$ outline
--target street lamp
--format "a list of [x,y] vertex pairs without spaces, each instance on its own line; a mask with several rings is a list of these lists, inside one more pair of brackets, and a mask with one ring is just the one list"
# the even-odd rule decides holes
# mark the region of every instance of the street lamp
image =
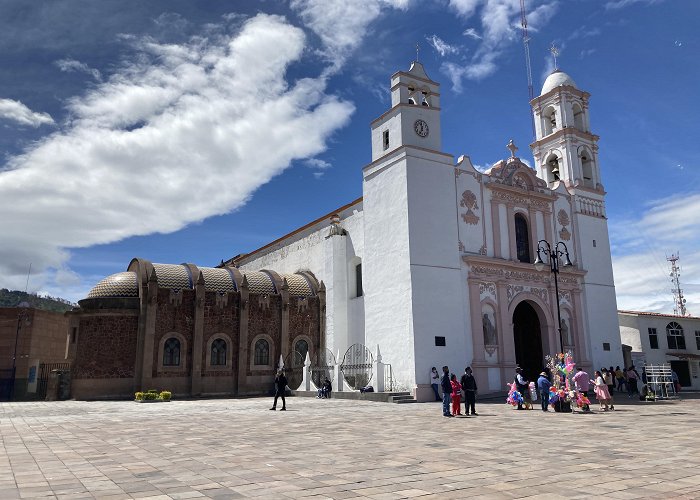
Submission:
[[22,321],[28,319],[28,312],[27,308],[31,306],[26,302],[22,302],[18,304],[19,310],[17,320],[16,334],[15,339],[13,356],[12,361],[12,378],[10,390],[10,395],[9,399],[11,402],[14,398],[16,377],[16,367],[17,351],[19,335],[21,327]]
[[549,260],[550,271],[554,276],[555,289],[557,312],[559,338],[560,340],[561,352],[564,353],[564,343],[562,334],[560,309],[558,287],[558,277],[560,265],[559,261],[563,258],[563,267],[569,267],[573,265],[570,260],[568,249],[564,242],[558,242],[553,249],[545,239],[538,241],[537,253],[537,257],[534,263],[535,268],[539,271],[544,270],[546,264],[542,259],[542,255],[548,256]]

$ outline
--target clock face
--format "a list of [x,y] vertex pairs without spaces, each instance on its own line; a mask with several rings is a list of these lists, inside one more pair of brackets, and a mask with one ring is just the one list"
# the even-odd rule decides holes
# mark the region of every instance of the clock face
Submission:
[[420,119],[415,121],[414,125],[414,129],[416,134],[421,137],[427,137],[429,133],[429,129],[428,125],[424,120]]

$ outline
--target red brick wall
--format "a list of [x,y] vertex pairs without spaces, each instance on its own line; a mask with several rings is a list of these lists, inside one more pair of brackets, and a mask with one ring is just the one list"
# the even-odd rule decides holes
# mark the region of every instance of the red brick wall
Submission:
[[310,352],[310,356],[315,356],[320,346],[319,323],[318,319],[319,309],[319,300],[315,297],[305,299],[307,305],[306,309],[297,307],[301,302],[300,298],[290,297],[289,314],[289,344],[285,350],[287,353],[292,352],[293,347],[302,334],[308,337],[312,340],[309,346]]
[[116,313],[112,315],[103,315],[97,316],[85,315],[80,317],[79,324],[76,358],[72,366],[71,373],[73,379],[130,378],[134,376],[134,368],[136,352],[138,323],[138,317],[134,315],[121,315]]
[[[235,293],[229,293],[227,296],[228,303],[222,308],[217,305],[217,292],[207,292],[205,298],[205,307],[203,340],[202,359],[201,366],[203,367],[202,376],[207,377],[230,376],[237,373],[238,366],[239,334],[240,319],[239,310],[239,295]],[[206,363],[208,352],[207,346],[210,339],[220,333],[226,333],[230,338],[232,343],[226,347],[232,351],[231,362],[226,368],[226,370],[216,370],[206,371],[207,363]]]
[[[153,377],[188,377],[191,371],[194,322],[195,290],[180,290],[181,300],[180,304],[171,303],[171,290],[160,288],[158,293],[156,319],[153,354]],[[185,370],[166,370],[159,372],[158,368],[161,354],[159,348],[161,340],[172,332],[176,332],[184,336],[187,345],[181,347],[186,353],[186,365]]]
[[[273,366],[277,366],[280,352],[281,336],[281,297],[277,295],[268,296],[269,304],[269,309],[260,304],[258,300],[260,296],[251,294],[248,304],[249,310],[248,332],[249,352],[249,356],[254,356],[254,350],[253,339],[260,334],[267,334],[272,338],[275,348],[275,358],[272,362]],[[252,375],[250,368],[250,358],[248,364],[247,374]],[[271,371],[269,370],[261,371],[256,369],[256,374]]]

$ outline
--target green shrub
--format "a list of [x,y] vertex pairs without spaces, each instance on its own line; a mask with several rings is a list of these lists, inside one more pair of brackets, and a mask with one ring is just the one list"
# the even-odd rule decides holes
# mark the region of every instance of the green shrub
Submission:
[[149,392],[151,391],[145,393],[144,392],[143,399],[149,401],[158,399],[158,393],[156,392]]
[[144,393],[142,392],[136,392],[135,395],[135,400],[140,401],[144,399]]
[[169,401],[171,399],[172,393],[169,391],[164,391],[160,392],[160,398],[165,401]]
[[146,392],[149,393],[158,394],[159,392],[159,391],[154,389],[150,389]]

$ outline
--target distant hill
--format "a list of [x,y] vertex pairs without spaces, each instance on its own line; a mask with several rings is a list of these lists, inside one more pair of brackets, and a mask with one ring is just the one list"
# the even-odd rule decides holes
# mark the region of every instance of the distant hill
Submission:
[[64,299],[47,296],[41,296],[20,291],[11,291],[4,288],[0,290],[0,307],[17,307],[20,303],[25,302],[29,303],[31,307],[42,310],[57,312],[65,312],[70,310],[76,305]]

